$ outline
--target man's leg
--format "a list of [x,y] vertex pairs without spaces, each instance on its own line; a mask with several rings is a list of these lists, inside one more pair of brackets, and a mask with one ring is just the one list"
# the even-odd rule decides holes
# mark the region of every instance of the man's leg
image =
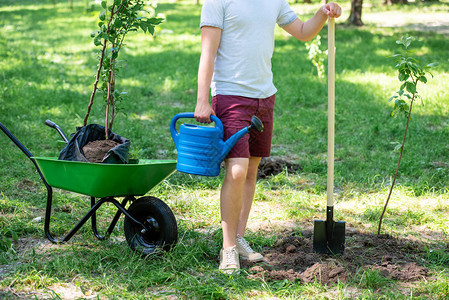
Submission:
[[250,159],[246,158],[230,158],[225,161],[226,167],[226,172],[220,195],[220,204],[223,235],[223,248],[225,249],[236,245],[237,230],[239,222],[240,214],[242,210],[244,193],[246,184],[247,173]]
[[256,262],[263,261],[264,259],[263,255],[253,250],[248,242],[243,237],[245,233],[248,220],[254,196],[256,186],[258,166],[260,162],[261,158],[259,157],[251,157],[249,160],[247,175],[245,181],[243,189],[242,207],[240,211],[238,224],[237,228],[237,232],[236,245],[240,258],[247,261],[252,262]]
[[244,238],[244,236],[250,212],[252,205],[255,192],[257,177],[258,167],[262,157],[250,157],[249,161],[247,174],[245,182],[243,191],[242,208],[240,212],[239,221],[237,229],[237,234]]

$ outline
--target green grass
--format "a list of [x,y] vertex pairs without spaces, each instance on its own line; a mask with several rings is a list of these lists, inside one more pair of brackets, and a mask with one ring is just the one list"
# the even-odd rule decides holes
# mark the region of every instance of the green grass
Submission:
[[[244,275],[231,277],[220,274],[217,269],[217,256],[221,238],[218,196],[223,173],[215,179],[176,173],[149,193],[165,201],[176,214],[180,233],[178,245],[170,252],[157,257],[140,258],[127,247],[121,221],[108,241],[96,241],[88,225],[83,227],[70,243],[63,245],[44,244],[43,223],[32,219],[44,217],[46,192],[32,164],[6,136],[0,133],[0,227],[9,229],[2,232],[11,240],[13,231],[20,237],[13,251],[0,253],[0,297],[15,299],[32,297],[31,292],[58,299],[58,287],[76,287],[86,298],[90,293],[102,299],[141,299],[162,298],[172,295],[188,299],[265,298],[302,299],[417,299],[449,297],[448,242],[449,122],[449,43],[447,35],[419,30],[413,24],[441,16],[448,18],[447,2],[386,7],[379,1],[370,1],[362,14],[366,25],[360,29],[338,23],[336,34],[336,159],[335,170],[336,218],[363,232],[374,233],[396,166],[398,153],[393,151],[402,138],[406,119],[391,117],[392,105],[386,101],[400,87],[393,61],[386,57],[399,51],[395,41],[407,33],[419,38],[415,48],[423,63],[439,62],[427,85],[417,87],[424,100],[415,106],[397,183],[383,223],[384,233],[425,242],[427,249],[421,258],[433,275],[427,283],[419,282],[406,287],[372,270],[359,270],[349,282],[326,286],[320,284],[252,279]],[[57,156],[63,145],[57,133],[43,124],[46,119],[54,120],[69,135],[82,123],[94,79],[97,53],[89,34],[95,29],[98,11],[86,11],[86,1],[74,1],[74,9],[70,10],[66,1],[0,0],[0,120],[34,155]],[[257,250],[268,249],[281,236],[290,222],[299,233],[316,219],[325,218],[327,141],[327,82],[318,80],[304,44],[289,37],[277,28],[273,67],[277,96],[272,156],[285,158],[300,165],[302,171],[297,174],[284,173],[258,182],[248,235]],[[157,10],[167,16],[155,38],[140,33],[130,34],[121,57],[123,61],[116,85],[129,94],[114,125],[114,131],[132,141],[132,154],[142,158],[176,158],[176,151],[169,132],[169,122],[176,113],[195,110],[197,67],[200,53],[199,6],[187,1],[161,1]],[[52,233],[60,237],[76,223],[89,207],[89,198],[55,189]],[[114,212],[114,206],[108,205],[99,211],[99,225],[103,231]],[[305,19],[318,9],[318,4],[294,4],[294,9]],[[103,105],[98,97],[89,122],[103,123]],[[345,11],[339,23],[348,17],[350,2],[341,3]],[[402,22],[400,26],[388,26],[392,15]],[[326,41],[327,28],[321,32],[323,49]]]

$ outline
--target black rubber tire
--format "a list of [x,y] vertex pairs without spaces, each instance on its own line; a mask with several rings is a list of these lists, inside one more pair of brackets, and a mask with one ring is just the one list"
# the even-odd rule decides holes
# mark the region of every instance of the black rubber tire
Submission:
[[177,223],[174,215],[170,208],[161,200],[155,197],[147,196],[135,200],[129,207],[128,212],[132,217],[151,228],[145,232],[141,226],[135,223],[129,218],[125,216],[124,223],[124,231],[126,239],[130,248],[144,256],[154,253],[158,250],[162,249],[167,251],[176,244],[178,235]]

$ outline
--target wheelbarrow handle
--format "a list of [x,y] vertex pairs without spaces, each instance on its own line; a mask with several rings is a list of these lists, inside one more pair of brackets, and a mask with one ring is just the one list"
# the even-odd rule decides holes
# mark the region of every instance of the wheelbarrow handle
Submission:
[[48,197],[51,197],[52,191],[52,189],[45,179],[42,173],[33,157],[33,156],[29,150],[10,132],[9,131],[4,125],[0,123],[0,128],[16,145],[32,162],[34,165],[39,175],[47,189],[48,195]]
[[63,139],[64,139],[65,143],[68,143],[69,141],[67,137],[62,130],[57,124],[52,121],[47,119],[44,124],[52,128],[56,129]]

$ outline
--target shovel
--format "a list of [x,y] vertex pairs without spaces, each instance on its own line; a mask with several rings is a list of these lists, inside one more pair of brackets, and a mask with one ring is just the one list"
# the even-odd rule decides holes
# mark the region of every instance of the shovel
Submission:
[[333,191],[334,167],[334,134],[335,112],[335,26],[335,18],[330,18],[328,22],[328,157],[327,180],[327,198],[326,221],[320,220],[314,220],[313,248],[314,252],[322,254],[332,254],[334,255],[343,254],[345,246],[345,222],[339,221],[335,222],[333,219],[333,210],[334,206]]

